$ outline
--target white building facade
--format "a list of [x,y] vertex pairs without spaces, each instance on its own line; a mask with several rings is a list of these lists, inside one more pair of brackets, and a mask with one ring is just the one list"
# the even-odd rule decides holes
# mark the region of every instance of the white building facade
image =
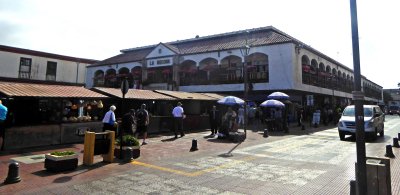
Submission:
[[28,81],[51,82],[84,85],[86,74],[86,66],[96,63],[98,60],[93,60],[66,56],[19,48],[0,45],[0,80],[24,80]]
[[[119,87],[122,79],[127,78],[132,88],[149,89],[161,89],[194,92],[209,92],[243,96],[244,86],[244,70],[246,65],[249,90],[248,99],[258,102],[265,100],[267,95],[274,91],[282,91],[288,93],[293,101],[305,106],[324,105],[329,104],[334,106],[339,104],[343,106],[351,102],[354,79],[353,70],[296,39],[273,27],[266,27],[233,32],[178,41],[122,50],[122,54],[107,59],[87,67],[86,83],[88,87],[104,86],[109,87]],[[382,95],[382,87],[362,76],[362,89],[365,94],[365,100],[371,103],[380,102]],[[247,55],[243,53],[245,46],[251,47]]]

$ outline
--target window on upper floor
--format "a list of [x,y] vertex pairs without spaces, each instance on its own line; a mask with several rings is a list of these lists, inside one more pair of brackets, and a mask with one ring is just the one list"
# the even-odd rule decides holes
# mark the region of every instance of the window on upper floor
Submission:
[[54,62],[48,61],[47,64],[46,76],[46,80],[55,81],[56,79],[57,66],[57,62]]
[[19,77],[20,78],[22,78],[29,79],[31,74],[31,69],[32,59],[28,58],[25,58],[21,57],[20,60]]

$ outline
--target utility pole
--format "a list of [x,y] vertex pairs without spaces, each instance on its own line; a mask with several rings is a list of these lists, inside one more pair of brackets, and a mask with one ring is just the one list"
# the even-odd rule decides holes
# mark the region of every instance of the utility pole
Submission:
[[361,81],[360,62],[359,47],[358,26],[357,11],[356,0],[350,0],[351,21],[352,37],[353,58],[354,74],[354,78],[355,80],[354,85],[353,98],[355,106],[356,136],[356,147],[357,155],[356,178],[357,186],[356,190],[358,195],[363,195],[367,194],[366,168],[366,155],[365,142],[364,121],[363,102],[364,98],[364,94],[361,90]]
[[240,51],[243,57],[243,64],[242,62],[243,67],[244,93],[244,131],[246,135],[247,130],[248,118],[248,113],[247,115],[248,109],[247,105],[248,91],[248,77],[246,60],[247,60],[250,50],[250,46],[248,43],[248,37],[250,33],[251,32],[247,31],[245,33],[246,38],[245,40],[245,44],[241,49],[240,47]]

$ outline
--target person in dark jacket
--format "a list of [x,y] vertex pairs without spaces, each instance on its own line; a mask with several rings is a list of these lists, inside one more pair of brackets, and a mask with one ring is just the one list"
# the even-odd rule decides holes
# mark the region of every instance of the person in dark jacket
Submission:
[[134,108],[133,110],[132,108],[130,111],[123,116],[122,121],[121,127],[123,134],[127,135],[125,134],[133,135],[135,122],[134,118],[135,112]]
[[143,135],[143,140],[142,145],[146,145],[147,143],[146,141],[149,122],[149,114],[147,110],[146,109],[146,104],[142,104],[140,109],[135,113],[136,119],[137,129],[135,133],[138,137],[139,133]]
[[220,119],[220,113],[218,109],[217,111],[215,104],[209,112],[209,118],[211,131],[211,135],[209,136],[215,136],[215,133],[216,135],[220,124],[221,117]]

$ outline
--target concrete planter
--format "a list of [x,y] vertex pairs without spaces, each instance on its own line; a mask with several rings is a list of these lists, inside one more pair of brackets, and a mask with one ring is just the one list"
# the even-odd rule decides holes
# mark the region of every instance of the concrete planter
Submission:
[[63,156],[57,156],[49,154],[46,154],[45,157],[45,161],[44,165],[45,169],[49,171],[56,172],[67,171],[76,169],[78,165],[78,154]]
[[[128,147],[132,148],[132,157],[135,159],[140,157],[140,146],[123,146],[122,149],[122,158],[123,160],[125,153],[126,155],[126,150]],[[114,154],[114,155],[116,158],[120,158],[120,147],[119,145],[115,145]]]
[[62,156],[51,155],[50,153],[46,154],[45,155],[45,159],[49,159],[55,161],[59,161],[72,159],[76,159],[78,158],[78,154],[77,154]]

